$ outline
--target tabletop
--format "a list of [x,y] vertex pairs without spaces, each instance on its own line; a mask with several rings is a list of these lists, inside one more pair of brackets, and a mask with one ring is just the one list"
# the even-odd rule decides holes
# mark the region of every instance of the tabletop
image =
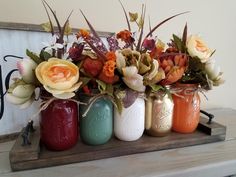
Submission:
[[44,168],[33,170],[29,170],[18,172],[12,172],[10,167],[9,156],[9,152],[15,141],[4,142],[6,143],[0,143],[0,177],[56,177],[114,177],[171,177],[218,177],[229,176],[236,173],[236,110],[228,108],[221,108],[219,109],[212,109],[209,111],[215,115],[215,121],[227,127],[226,134],[226,140],[219,142],[200,145],[181,148],[158,151],[111,158],[86,162],[76,163],[67,165]]

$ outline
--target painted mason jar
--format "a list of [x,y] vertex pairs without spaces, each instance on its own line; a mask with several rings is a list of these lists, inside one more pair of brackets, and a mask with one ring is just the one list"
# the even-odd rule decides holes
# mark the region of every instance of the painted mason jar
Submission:
[[137,140],[142,136],[144,131],[145,117],[145,103],[143,98],[137,98],[133,104],[129,107],[127,108],[123,108],[121,115],[115,108],[114,115],[114,132],[116,137],[121,140],[126,141],[133,141]]
[[46,109],[41,111],[40,128],[41,137],[41,141],[46,147],[47,148],[51,150],[58,150],[56,151],[64,150],[68,149],[72,147],[77,143],[78,139],[78,107],[77,103],[72,101],[59,99],[55,100],[51,103],[50,103]]
[[198,85],[196,84],[177,84],[174,88],[178,91],[177,94],[173,94],[174,107],[173,118],[173,130],[180,133],[191,133],[196,130],[197,127],[199,122],[200,116],[200,98],[198,92]]
[[[106,98],[102,97],[100,97],[94,102],[90,104],[92,105],[80,105],[80,111],[79,109],[80,119],[80,134],[81,140],[85,143],[89,145],[100,145],[105,143],[109,141],[113,134],[113,106],[111,101]],[[81,98],[81,102],[89,103],[89,100],[92,98],[84,95],[79,98]],[[84,112],[87,112],[85,116],[82,116],[86,113]]]
[[148,134],[152,136],[164,136],[168,134],[171,130],[173,121],[173,109],[174,105],[171,96],[163,92],[158,92],[154,94],[150,94],[145,103],[145,129],[147,133]]

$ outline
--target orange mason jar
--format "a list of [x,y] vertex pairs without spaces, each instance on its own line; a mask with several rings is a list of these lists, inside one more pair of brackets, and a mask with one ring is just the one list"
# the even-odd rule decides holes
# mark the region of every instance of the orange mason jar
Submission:
[[173,125],[172,130],[181,133],[191,133],[196,130],[197,126],[198,126],[200,115],[200,98],[198,92],[198,85],[196,84],[179,84],[179,83],[175,85],[173,89],[176,94],[173,94],[174,109],[173,114]]

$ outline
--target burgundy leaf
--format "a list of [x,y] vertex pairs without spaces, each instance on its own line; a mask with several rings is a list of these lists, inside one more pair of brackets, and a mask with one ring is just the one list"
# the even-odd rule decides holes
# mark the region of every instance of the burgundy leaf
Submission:
[[131,29],[129,21],[126,10],[125,9],[121,1],[119,0],[120,3],[122,7],[126,20],[128,27],[129,31],[131,31]]
[[97,46],[101,49],[97,49],[104,53],[108,52],[107,51],[107,50],[104,44],[95,30],[91,24],[86,17],[82,11],[83,10],[80,10],[82,14],[90,29],[90,30],[94,36],[95,39],[96,37],[96,40],[93,40],[99,45]]
[[55,13],[49,5],[45,0],[42,0],[43,4],[44,2],[50,10],[53,15],[58,27],[59,32],[61,35],[61,26],[57,17]]
[[89,40],[85,39],[84,39],[94,52],[101,58],[104,63],[106,59],[106,56],[96,48],[93,44],[93,42],[92,44]]
[[170,17],[164,20],[158,24],[153,28],[152,29],[146,36],[145,38],[149,37],[153,32],[166,22],[170,20],[171,20],[171,19],[183,14],[189,13],[189,11],[185,11],[187,12],[183,12]]
[[44,7],[49,20],[50,25],[51,29],[51,32],[53,36],[54,34],[54,29],[50,16],[46,7],[43,1],[42,2],[42,3]]

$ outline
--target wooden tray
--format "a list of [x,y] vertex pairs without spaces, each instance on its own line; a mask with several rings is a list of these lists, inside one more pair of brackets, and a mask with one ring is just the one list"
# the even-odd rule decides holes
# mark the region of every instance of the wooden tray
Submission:
[[40,140],[39,127],[33,134],[31,137],[31,146],[21,146],[22,141],[21,136],[18,137],[9,154],[11,167],[13,171],[15,171],[45,167],[68,164],[71,163],[87,161],[115,157],[125,155],[168,149],[195,145],[221,141],[225,140],[226,131],[226,127],[217,123],[213,122],[211,124],[207,124],[207,118],[201,118],[198,128],[194,133],[190,134],[181,134],[172,132],[168,136],[164,137],[151,137],[144,134],[139,140],[132,142],[126,142],[113,138],[106,144],[98,146],[92,146],[86,145],[79,141],[76,146],[69,150],[63,151],[50,151],[46,149],[43,145],[40,145]]

